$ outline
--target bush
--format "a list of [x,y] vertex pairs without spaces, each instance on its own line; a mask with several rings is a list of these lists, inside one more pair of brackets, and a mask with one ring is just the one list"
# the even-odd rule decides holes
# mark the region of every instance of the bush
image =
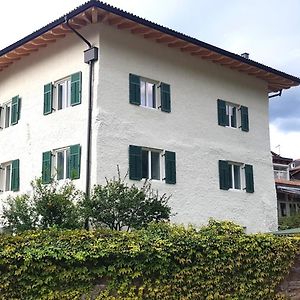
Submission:
[[64,182],[61,186],[57,181],[53,181],[49,184],[45,185],[40,181],[42,180],[38,179],[32,183],[33,192],[31,196],[27,195],[22,195],[14,197],[9,197],[3,207],[3,211],[2,216],[4,229],[13,232],[20,232],[31,229],[40,228],[44,229],[52,227],[56,227],[69,229],[73,229],[82,227],[82,217],[81,219],[78,203],[83,196],[83,193],[76,189],[73,183],[70,181]]
[[84,199],[81,204],[82,208],[84,212],[85,218],[89,218],[94,226],[99,228],[105,226],[113,230],[134,229],[139,229],[144,227],[151,222],[156,221],[169,220],[171,212],[171,208],[168,205],[169,197],[164,194],[160,196],[157,191],[154,191],[151,187],[151,182],[147,181],[140,188],[134,185],[129,185],[125,182],[125,178],[122,180],[119,173],[118,178],[107,180],[105,185],[95,185],[89,199]]
[[283,217],[279,218],[279,229],[282,230],[296,228],[300,228],[300,213],[290,216],[286,217]]
[[275,300],[275,288],[287,272],[293,260],[298,247],[291,239],[262,234],[246,235],[241,228],[229,222],[210,221],[209,225],[199,230],[193,227],[172,226],[167,224],[152,224],[145,229],[128,232],[106,230],[98,231],[70,230],[49,230],[29,232],[14,236],[2,235],[0,241],[0,299],[20,300],[55,299],[89,299],[87,295],[98,294],[98,299],[174,300],[183,299],[189,300],[206,299],[228,299]]

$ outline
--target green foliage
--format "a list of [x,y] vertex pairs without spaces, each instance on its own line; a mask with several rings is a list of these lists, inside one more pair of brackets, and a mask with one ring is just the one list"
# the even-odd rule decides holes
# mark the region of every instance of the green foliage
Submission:
[[292,216],[284,217],[279,218],[279,229],[282,230],[296,228],[300,228],[300,213],[298,213]]
[[2,216],[4,228],[5,229],[12,232],[21,232],[27,230],[33,229],[36,225],[37,220],[37,216],[35,211],[33,207],[32,199],[27,195],[22,195],[14,197],[8,197],[6,201],[6,205],[3,206],[3,211]]
[[76,189],[73,183],[69,181],[60,184],[56,181],[52,181],[51,183],[46,185],[42,184],[41,180],[38,179],[32,183],[33,192],[31,196],[23,195],[14,197],[9,197],[3,207],[3,212],[2,217],[5,229],[12,232],[21,232],[28,229],[56,227],[62,228],[73,229],[82,227],[82,219],[80,216],[80,211],[77,203],[80,201],[83,195],[80,191]]
[[210,221],[209,225],[199,230],[192,227],[174,226],[164,223],[155,223],[141,230],[127,232],[106,230],[98,231],[70,230],[50,230],[27,232],[20,235],[2,235],[0,239],[0,299],[20,300],[55,299],[91,299],[90,294],[96,299],[166,300],[228,299],[233,300],[265,300],[284,299],[275,295],[275,288],[287,272],[299,246],[291,239],[262,234],[246,235],[241,228],[229,222]]
[[164,194],[161,196],[151,188],[151,183],[147,180],[141,188],[134,185],[129,186],[119,175],[118,178],[114,178],[110,180],[106,180],[106,184],[102,186],[98,185],[94,186],[90,199],[84,199],[81,204],[86,218],[90,218],[94,226],[101,227],[104,225],[109,228],[115,230],[121,230],[125,228],[130,229],[139,229],[144,227],[151,222],[155,221],[168,220],[172,209],[168,205],[169,197]]

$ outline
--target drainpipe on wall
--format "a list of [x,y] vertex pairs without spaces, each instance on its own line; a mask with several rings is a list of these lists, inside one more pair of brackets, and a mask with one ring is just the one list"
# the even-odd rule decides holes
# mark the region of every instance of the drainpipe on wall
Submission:
[[279,98],[282,94],[282,89],[276,94],[275,94],[268,96],[269,99],[275,97],[279,96]]
[[89,81],[88,104],[88,110],[87,143],[86,176],[86,180],[85,195],[88,199],[90,195],[91,175],[91,147],[92,125],[92,106],[93,76],[94,62],[98,60],[98,48],[94,46],[77,31],[69,24],[69,19],[65,15],[65,24],[82,40],[88,45],[88,49],[84,51],[84,62],[89,64]]

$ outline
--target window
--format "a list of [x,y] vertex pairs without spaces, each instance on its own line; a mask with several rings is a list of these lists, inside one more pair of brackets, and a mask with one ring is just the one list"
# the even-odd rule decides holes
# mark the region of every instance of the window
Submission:
[[57,149],[49,151],[43,153],[42,168],[42,183],[51,183],[52,178],[56,178],[57,180],[61,180],[69,178],[72,179],[80,179],[80,168],[81,152],[81,148],[79,144],[71,146]]
[[146,81],[146,79],[141,79],[140,82],[140,86],[141,92],[140,90],[141,96],[141,106],[152,108],[157,108],[156,99],[157,87],[157,83]]
[[286,165],[279,165],[275,164],[273,165],[274,177],[276,179],[280,179],[289,180],[289,173],[288,166]]
[[133,74],[129,74],[129,102],[132,104],[149,108],[153,108],[160,109],[165,112],[171,112],[171,100],[170,85],[162,82],[157,81],[144,78]]
[[2,163],[0,166],[0,192],[13,191],[18,191],[19,189],[19,160],[9,161],[11,162]]
[[249,193],[253,193],[254,191],[253,165],[251,165],[234,162],[219,160],[219,179],[220,189],[225,190],[233,189],[238,190],[245,190]]
[[160,180],[161,178],[160,162],[161,158],[161,151],[157,150],[150,150],[142,149],[142,178]]
[[232,103],[222,100],[218,99],[217,103],[218,113],[218,124],[221,126],[241,129],[243,131],[249,131],[248,109],[247,107]]
[[12,101],[8,102],[1,107],[1,127],[2,129],[11,126],[11,102]]
[[44,86],[44,109],[43,113],[46,115],[50,114],[54,111],[64,109],[68,107],[77,105],[81,103],[81,93],[82,77],[81,72],[78,72],[55,82],[56,83],[49,83]]
[[64,148],[66,149],[61,149],[57,150],[54,152],[55,162],[55,166],[54,166],[56,173],[57,180],[66,179],[70,177],[69,170],[69,159],[70,149],[68,148]]
[[238,106],[237,106],[233,104],[226,103],[226,114],[228,117],[228,127],[236,128],[240,126],[238,123],[237,113],[239,112],[238,110]]
[[60,81],[55,84],[55,103],[54,107],[58,110],[60,110],[69,107],[71,103],[71,78],[69,77]]
[[242,165],[233,163],[228,163],[229,171],[229,188],[240,190],[241,190],[244,185],[244,178],[241,176],[242,172]]
[[18,121],[20,118],[20,100],[19,96],[15,96],[9,101],[5,103],[0,108],[0,128],[3,129],[7,128],[18,123]]
[[[129,178],[133,180],[149,179],[156,180],[164,180],[168,184],[176,184],[176,157],[175,152],[165,151],[143,147],[131,145],[129,147]],[[164,176],[162,175],[164,170]]]

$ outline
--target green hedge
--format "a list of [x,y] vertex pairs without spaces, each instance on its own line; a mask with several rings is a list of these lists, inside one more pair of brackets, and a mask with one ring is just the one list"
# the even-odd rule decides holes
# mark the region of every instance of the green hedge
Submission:
[[0,235],[0,299],[29,299],[88,299],[97,293],[97,299],[192,299],[261,299],[276,299],[275,288],[287,272],[297,251],[297,247],[290,239],[268,235],[244,235],[242,228],[231,223],[211,221],[209,225],[199,230],[164,224],[151,225],[148,229],[132,232],[68,230],[62,231],[54,230],[27,232],[16,236]]

